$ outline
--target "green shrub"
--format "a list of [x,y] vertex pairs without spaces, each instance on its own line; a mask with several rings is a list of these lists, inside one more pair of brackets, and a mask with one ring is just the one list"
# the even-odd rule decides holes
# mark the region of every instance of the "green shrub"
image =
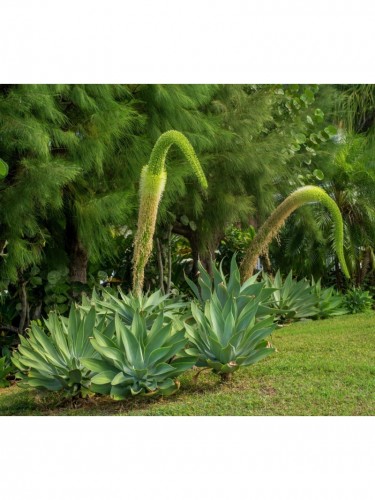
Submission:
[[127,325],[117,312],[115,318],[115,335],[113,339],[96,331],[91,344],[103,359],[88,358],[82,359],[83,366],[96,373],[92,379],[91,390],[100,394],[106,394],[117,400],[122,400],[129,396],[140,395],[147,396],[162,395],[166,396],[172,394],[178,390],[179,384],[176,377],[194,365],[196,359],[185,355],[184,350],[186,342],[184,329],[173,333],[171,321],[166,324],[163,313],[158,315],[151,328],[147,327],[146,321],[139,312],[134,312],[131,326]]
[[103,338],[110,337],[114,334],[114,322],[108,322],[104,316],[98,321],[93,307],[87,312],[72,305],[68,319],[52,311],[44,322],[48,333],[35,321],[31,323],[31,327],[28,334],[28,338],[20,337],[21,342],[12,358],[14,364],[18,369],[17,378],[21,379],[20,386],[35,388],[43,390],[57,391],[62,390],[69,396],[86,395],[89,390],[92,374],[81,362],[81,357],[99,357],[90,342],[90,337],[100,331]]
[[259,313],[260,304],[266,301],[274,290],[265,288],[265,283],[255,283],[256,276],[251,278],[241,285],[239,271],[234,254],[231,263],[230,278],[226,279],[221,268],[214,267],[214,275],[212,279],[200,264],[199,288],[187,278],[187,280],[199,302],[192,302],[190,306],[195,323],[185,325],[188,338],[193,346],[185,352],[198,358],[197,366],[212,368],[215,373],[220,374],[223,380],[229,378],[231,373],[243,366],[251,365],[271,354],[275,349],[270,348],[266,339],[276,327],[273,320],[273,316],[268,316],[260,320],[258,316],[264,316],[265,312]]
[[0,358],[0,388],[4,388],[9,386],[10,384],[8,380],[7,381],[7,376],[13,371],[13,367],[12,364],[7,357],[8,356],[3,356],[5,357]]
[[350,314],[353,314],[363,312],[370,310],[373,304],[373,300],[369,292],[363,290],[359,287],[357,288],[355,287],[348,291],[347,291],[344,297],[344,305]]

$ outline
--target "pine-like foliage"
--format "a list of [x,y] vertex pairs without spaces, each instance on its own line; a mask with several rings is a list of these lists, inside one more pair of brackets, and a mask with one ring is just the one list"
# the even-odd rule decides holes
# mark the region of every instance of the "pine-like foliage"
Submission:
[[124,86],[114,85],[15,85],[4,89],[0,97],[0,157],[9,164],[9,173],[0,191],[0,199],[3,209],[0,215],[0,237],[3,242],[8,241],[7,253],[0,263],[2,280],[16,281],[20,273],[29,266],[46,259],[55,265],[69,264],[72,278],[84,281],[88,256],[94,261],[113,251],[111,233],[112,225],[123,224],[127,215],[134,209],[135,201],[129,201],[135,192],[129,165],[123,164],[121,159],[124,137],[131,135],[140,122],[140,117],[133,105],[133,98]]

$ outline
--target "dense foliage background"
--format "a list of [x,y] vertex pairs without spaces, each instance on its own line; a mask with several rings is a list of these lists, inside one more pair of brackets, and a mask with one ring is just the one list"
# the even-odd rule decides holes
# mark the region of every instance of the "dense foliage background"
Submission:
[[[199,259],[209,272],[212,259],[229,261],[235,251],[239,259],[259,226],[286,195],[306,183],[323,187],[338,204],[345,222],[345,251],[355,285],[367,287],[371,292],[373,286],[375,219],[375,179],[373,155],[375,133],[375,85],[73,85],[0,85],[0,158],[2,162],[0,189],[0,325],[2,345],[11,342],[17,332],[23,332],[31,322],[53,309],[65,313],[73,299],[96,286],[121,284],[124,290],[130,289],[133,236],[136,224],[140,172],[160,134],[172,128],[183,132],[195,148],[208,180],[209,188],[206,197],[199,189],[182,155],[173,149],[167,159],[168,181],[160,209],[153,255],[146,271],[146,288],[188,292],[183,273],[196,278]],[[284,276],[292,269],[296,278],[312,277],[342,290],[347,286],[335,257],[329,216],[323,208],[314,205],[301,208],[288,221],[267,255],[261,256],[259,265],[274,275],[279,268]]]

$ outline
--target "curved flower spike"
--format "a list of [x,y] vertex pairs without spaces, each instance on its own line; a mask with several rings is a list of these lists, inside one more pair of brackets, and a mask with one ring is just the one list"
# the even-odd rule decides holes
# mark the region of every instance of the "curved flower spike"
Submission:
[[296,190],[283,201],[273,212],[261,227],[252,241],[241,264],[240,269],[242,281],[244,281],[252,275],[255,268],[258,256],[262,254],[268,247],[272,239],[276,236],[290,214],[303,205],[309,203],[321,202],[331,213],[334,225],[334,235],[335,249],[343,272],[347,278],[351,278],[345,260],[343,248],[343,220],[339,208],[333,199],[322,189],[316,186],[305,186]]
[[167,178],[167,174],[165,166],[165,162],[168,151],[173,144],[177,145],[184,154],[191,166],[197,177],[199,182],[203,189],[208,189],[207,181],[199,161],[192,146],[186,137],[181,133],[173,129],[162,134],[156,142],[151,154],[148,165],[144,166],[141,173],[140,188],[140,203],[138,219],[138,227],[134,244],[133,269],[133,293],[139,295],[143,289],[144,275],[144,270],[152,250],[153,241],[159,204],[163,194]]

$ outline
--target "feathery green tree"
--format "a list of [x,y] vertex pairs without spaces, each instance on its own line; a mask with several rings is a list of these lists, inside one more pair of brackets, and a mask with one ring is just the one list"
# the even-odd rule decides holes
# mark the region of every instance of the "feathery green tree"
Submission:
[[[29,319],[40,314],[46,292],[41,277],[35,278],[35,268],[46,279],[48,272],[68,267],[68,281],[86,283],[88,262],[99,263],[105,258],[114,262],[119,249],[112,234],[112,227],[125,224],[128,218],[136,214],[136,184],[139,170],[127,158],[128,145],[133,142],[133,136],[142,124],[142,119],[134,106],[134,99],[124,85],[12,85],[0,87],[0,156],[9,166],[9,174],[0,185],[0,245],[3,254],[0,260],[0,280],[2,289],[9,287],[11,297],[19,295],[21,310],[20,321],[21,329],[27,326]],[[28,287],[32,279],[35,304],[30,303]],[[132,151],[136,151],[138,145],[132,145]]]

